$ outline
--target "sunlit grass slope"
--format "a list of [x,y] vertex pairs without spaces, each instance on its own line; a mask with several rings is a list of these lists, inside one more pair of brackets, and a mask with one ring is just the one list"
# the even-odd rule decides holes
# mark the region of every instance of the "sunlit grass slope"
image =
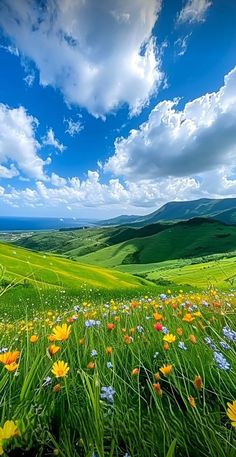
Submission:
[[23,281],[26,279],[29,284],[39,285],[45,287],[63,287],[71,289],[78,289],[85,283],[92,288],[110,289],[114,290],[118,289],[135,288],[139,287],[146,282],[129,274],[110,270],[96,266],[86,265],[55,256],[32,252],[32,251],[6,244],[0,244],[0,264],[4,271],[4,277],[10,280]]

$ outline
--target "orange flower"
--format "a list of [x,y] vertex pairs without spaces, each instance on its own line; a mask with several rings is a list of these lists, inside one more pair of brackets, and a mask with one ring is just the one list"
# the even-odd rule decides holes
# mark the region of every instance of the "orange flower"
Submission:
[[153,316],[156,321],[163,320],[163,315],[157,312],[156,311],[153,315]]
[[170,347],[168,343],[169,342],[165,342],[163,346],[164,350],[166,351],[170,349]]
[[6,367],[7,371],[11,372],[16,371],[16,370],[18,367],[20,365],[14,362],[10,363],[12,364],[5,364],[5,369]]
[[140,369],[138,368],[134,368],[132,371],[132,375],[136,375],[135,376],[139,375],[140,371]]
[[131,344],[133,342],[133,338],[131,337],[132,336],[126,335],[124,337],[124,342],[127,344]]
[[79,343],[80,345],[84,345],[85,343],[85,338],[81,338],[80,340],[79,338]]
[[181,328],[177,328],[176,333],[180,336],[184,335],[183,334],[183,329]]
[[193,317],[191,313],[187,313],[182,319],[184,321],[190,323],[196,318],[194,317]]
[[60,349],[60,347],[54,344],[53,344],[49,346],[48,350],[51,356],[52,355],[53,355],[57,353]]
[[87,366],[88,369],[94,369],[96,364],[94,363],[96,362],[92,362],[92,361],[88,363]]
[[171,373],[173,369],[173,367],[170,363],[169,365],[164,365],[160,368],[160,372],[165,376],[169,376]]
[[190,396],[189,395],[188,400],[192,408],[196,408],[196,403],[194,397]]
[[114,323],[108,323],[107,326],[108,331],[109,330],[113,330],[115,326]]
[[113,348],[111,347],[107,347],[106,350],[107,355],[108,354],[112,354],[113,350]]
[[31,335],[30,340],[31,343],[36,343],[38,341],[39,337],[36,335]]
[[203,386],[202,379],[200,375],[196,375],[198,376],[195,376],[194,383],[194,385],[197,390],[201,390]]
[[162,390],[159,381],[158,383],[154,383],[153,386],[155,392],[160,396],[162,396],[163,391]]
[[139,306],[139,302],[135,301],[132,301],[131,304],[132,309],[133,308],[137,308]]
[[0,362],[1,362],[6,365],[10,365],[18,360],[20,356],[20,352],[18,351],[13,351],[11,352],[9,351],[2,354],[0,354]]
[[158,372],[154,374],[154,376],[156,380],[160,380],[161,377],[159,373]]
[[192,334],[190,336],[189,334],[189,339],[191,343],[196,344],[197,342],[197,341],[196,337]]
[[50,342],[54,342],[56,339],[55,335],[52,335],[52,334],[48,336],[49,343]]

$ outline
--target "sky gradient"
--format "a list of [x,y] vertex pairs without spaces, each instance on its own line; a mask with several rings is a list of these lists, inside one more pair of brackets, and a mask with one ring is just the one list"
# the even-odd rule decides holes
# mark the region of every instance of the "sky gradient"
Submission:
[[106,218],[121,214],[143,214],[153,211],[167,201],[202,198],[236,197],[236,3],[232,0],[145,0],[101,0],[97,3],[93,0],[1,0],[0,8],[0,215]]

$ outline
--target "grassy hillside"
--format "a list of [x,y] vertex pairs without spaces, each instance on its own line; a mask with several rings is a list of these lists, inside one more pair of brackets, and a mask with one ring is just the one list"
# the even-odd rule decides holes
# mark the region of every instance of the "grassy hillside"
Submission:
[[125,273],[113,271],[95,266],[84,265],[80,263],[57,257],[50,255],[45,255],[37,253],[21,248],[5,244],[0,244],[0,264],[4,273],[4,279],[15,280],[23,284],[25,280],[32,285],[43,288],[56,288],[61,287],[75,290],[86,284],[88,286],[92,288],[110,289],[135,288],[140,286],[144,283],[137,278]]
[[224,252],[228,252],[236,250],[236,228],[222,224],[220,222],[201,219],[193,219],[193,220],[168,226],[162,231],[156,234],[142,238],[138,238],[109,247],[100,250],[94,253],[81,257],[81,261],[92,264],[96,264],[109,267],[116,267],[123,264],[145,264],[165,261],[166,260],[204,256],[216,253]]

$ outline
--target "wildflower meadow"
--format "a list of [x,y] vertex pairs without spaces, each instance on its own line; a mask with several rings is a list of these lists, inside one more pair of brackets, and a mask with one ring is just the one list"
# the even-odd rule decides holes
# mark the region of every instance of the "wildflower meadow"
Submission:
[[7,315],[1,320],[0,379],[0,455],[17,456],[139,457],[149,456],[158,457],[236,457],[236,342],[235,313],[236,295],[234,291],[222,292],[215,289],[200,292],[164,291],[156,296],[151,293],[131,299],[114,298],[85,301],[78,297],[64,297],[65,306],[52,306],[48,303],[44,310],[34,307],[30,315],[23,315],[16,319]]

